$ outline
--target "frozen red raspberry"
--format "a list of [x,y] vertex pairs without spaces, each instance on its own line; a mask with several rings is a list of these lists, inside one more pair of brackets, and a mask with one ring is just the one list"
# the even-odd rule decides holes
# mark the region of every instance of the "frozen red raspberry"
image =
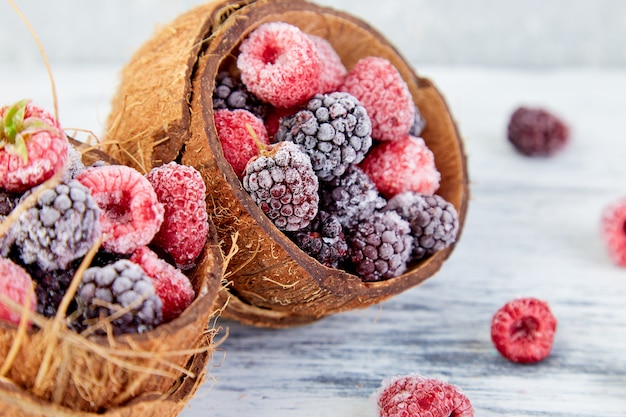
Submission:
[[321,37],[313,35],[308,35],[315,45],[321,64],[320,85],[317,92],[321,94],[330,93],[337,91],[344,81],[347,73],[347,70],[343,64],[339,56],[329,41]]
[[406,83],[391,62],[386,59],[378,57],[368,57],[360,60],[348,73],[340,90],[349,93],[356,97],[366,109],[372,123],[372,138],[381,141],[393,141],[403,138],[408,134],[415,119],[415,105],[412,100],[411,94]]
[[[0,258],[0,294],[20,305],[24,305],[28,298],[29,302],[27,306],[32,312],[35,312],[37,299],[34,289],[32,278],[23,268],[7,258]],[[0,320],[4,320],[18,325],[21,317],[21,313],[4,304],[0,297]]]
[[626,266],[626,198],[622,198],[607,206],[603,211],[601,221],[601,233],[609,255],[616,264],[622,266]]
[[492,341],[498,352],[511,361],[521,363],[535,363],[544,359],[551,353],[557,322],[546,302],[533,298],[518,298],[507,303],[497,311],[493,317],[491,325],[491,335]]
[[527,156],[550,156],[561,150],[565,146],[569,139],[569,127],[563,121],[553,114],[543,109],[535,108],[519,107],[511,116],[507,130],[509,142],[514,146],[517,151]]
[[272,141],[272,139],[280,128],[281,119],[287,116],[291,116],[295,115],[298,111],[302,109],[302,106],[293,106],[295,107],[284,108],[280,108],[274,107],[269,110],[264,122],[270,141]]
[[188,277],[178,269],[168,263],[147,247],[141,247],[132,254],[130,261],[140,266],[148,276],[152,279],[156,294],[158,295],[162,302],[162,313],[164,321],[170,321],[178,317],[191,303],[195,297],[195,292]]
[[197,258],[203,250],[208,234],[208,217],[205,200],[206,194],[206,186],[200,173],[195,168],[173,162],[152,169],[147,178],[154,188],[159,202],[163,204],[164,210],[164,220],[158,232],[154,238],[153,243],[170,255],[178,268],[188,269],[194,266]]
[[389,199],[402,192],[409,191],[428,195],[432,195],[439,188],[440,174],[435,164],[434,155],[422,138],[405,135],[403,139],[389,142],[382,142],[372,148],[359,167],[370,177],[382,195]]
[[23,192],[42,183],[63,169],[68,158],[68,141],[61,127],[52,114],[27,100],[22,100],[10,106],[0,108],[0,188],[10,192]]
[[86,169],[77,175],[76,179],[89,189],[100,210],[100,223],[103,236],[103,248],[110,252],[125,254],[131,253],[139,247],[149,244],[159,229],[163,221],[164,209],[162,204],[158,201],[155,191],[150,183],[143,175],[133,168],[121,165],[93,167]]
[[[269,144],[268,134],[265,126],[262,120],[258,118],[250,112],[245,110],[232,110],[224,109],[215,111],[214,116],[215,124],[224,155],[225,159],[229,162],[238,177],[241,179],[247,163],[252,157],[258,155],[259,147],[257,140],[262,144],[266,145]],[[256,139],[253,137],[248,129],[247,125],[256,133]]]
[[277,107],[290,107],[305,102],[315,94],[319,88],[321,73],[321,63],[314,42],[296,26],[283,22],[269,22],[261,25],[251,32],[241,45],[237,65],[241,73],[241,80],[251,92],[259,98]]
[[407,375],[383,381],[382,386],[375,394],[380,417],[474,417],[474,411],[469,399],[455,386],[439,380],[418,375]]

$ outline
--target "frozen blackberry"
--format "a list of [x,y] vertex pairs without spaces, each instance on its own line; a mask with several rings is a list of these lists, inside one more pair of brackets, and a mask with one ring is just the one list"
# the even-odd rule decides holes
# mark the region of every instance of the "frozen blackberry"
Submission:
[[0,216],[6,216],[11,213],[12,210],[18,205],[19,201],[21,195],[19,194],[11,193],[0,189]]
[[347,255],[348,246],[344,236],[342,225],[337,217],[328,213],[320,210],[317,215],[308,227],[301,231],[292,234],[291,238],[302,250],[325,266],[332,268],[336,268],[343,262]]
[[519,107],[511,116],[507,129],[508,140],[515,148],[519,152],[524,155],[533,157],[542,156],[550,156],[561,150],[567,143],[569,139],[569,129],[568,125],[556,116],[544,109]]
[[213,104],[214,110],[226,109],[231,110],[235,110],[239,109],[249,111],[261,119],[264,119],[267,114],[267,105],[260,100],[248,90],[245,86],[239,79],[234,77],[227,71],[220,71],[216,77],[213,95]]
[[362,219],[368,218],[377,210],[385,206],[386,202],[384,198],[379,194],[374,184],[371,180],[357,165],[349,166],[343,175],[330,181],[321,183],[320,188],[320,207],[337,217],[340,223],[347,228],[352,227]]
[[459,227],[458,215],[454,206],[439,195],[426,195],[408,191],[398,194],[389,200],[385,210],[392,210],[398,213],[401,217],[409,222],[413,239],[412,259],[421,259],[449,246],[455,242]]
[[334,92],[329,94],[317,94],[308,103],[305,109],[298,112],[294,115],[282,118],[279,129],[275,136],[275,141],[290,141],[296,143],[310,156],[313,169],[321,180],[329,181],[342,175],[350,165],[360,163],[372,145],[371,130],[371,121],[365,109],[354,96],[347,93]]
[[[75,268],[70,268],[61,270],[45,271],[31,265],[27,270],[36,283],[35,291],[37,298],[37,312],[46,317],[54,317],[57,313],[58,308],[75,274]],[[66,314],[70,314],[77,307],[74,301],[70,305]]]
[[421,137],[421,133],[422,133],[426,126],[426,122],[422,115],[417,106],[415,106],[415,110],[413,122],[409,131],[409,135],[417,137]]
[[[40,268],[46,271],[67,268],[71,262],[85,255],[100,235],[100,227],[98,219],[100,212],[88,189],[75,179],[66,183],[62,183],[41,193],[35,205],[22,213],[12,229],[15,233],[15,242],[22,262],[27,265],[37,263]],[[30,194],[27,192],[24,197]]]
[[394,211],[375,212],[370,218],[362,220],[348,233],[349,259],[355,272],[362,280],[367,282],[384,280],[398,276],[405,272],[412,249],[412,240],[409,224]]
[[87,326],[96,323],[99,318],[105,318],[114,314],[118,316],[111,322],[113,334],[132,333],[142,333],[148,331],[162,323],[162,303],[155,290],[152,280],[148,277],[140,266],[128,260],[123,259],[105,267],[90,267],[84,273],[77,294],[78,300],[83,309],[82,325]]
[[298,146],[290,142],[279,142],[263,149],[258,156],[254,158],[247,164],[242,182],[243,187],[250,195],[253,200],[281,231],[297,231],[307,226],[317,213],[319,201],[318,188],[318,179],[312,168],[310,159]]

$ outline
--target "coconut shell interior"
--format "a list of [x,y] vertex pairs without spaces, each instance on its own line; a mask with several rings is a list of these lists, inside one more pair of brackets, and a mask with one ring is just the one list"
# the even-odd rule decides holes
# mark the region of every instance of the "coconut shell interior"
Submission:
[[[222,315],[252,325],[275,327],[284,327],[308,323],[338,312],[370,306],[417,285],[437,272],[453,250],[454,245],[410,266],[402,276],[379,282],[364,282],[358,277],[340,270],[325,267],[302,251],[271,223],[243,189],[239,180],[223,155],[213,120],[212,95],[216,74],[223,69],[235,71],[234,64],[241,41],[260,24],[272,21],[282,21],[296,25],[306,32],[325,38],[332,44],[348,70],[360,59],[372,55],[386,58],[394,64],[406,82],[414,100],[427,124],[422,136],[435,156],[435,163],[441,174],[441,186],[437,193],[457,207],[460,223],[458,241],[466,215],[469,193],[466,159],[461,138],[445,100],[431,80],[419,76],[386,38],[364,22],[346,13],[299,0],[262,0],[258,1],[227,1],[208,3],[178,18],[145,44],[124,70],[109,121],[112,139],[133,137],[132,145],[124,145],[120,139],[110,152],[132,164],[139,159],[147,165],[157,165],[175,159],[199,169],[207,185],[207,203],[224,253],[236,252],[229,260],[225,279],[228,290],[219,294],[227,306]],[[157,105],[155,96],[142,89],[141,85],[150,85],[151,90],[162,87],[171,93],[174,110],[164,118],[151,113]],[[174,127],[182,126],[182,133],[174,138]],[[146,74],[153,74],[149,81],[145,80]]]

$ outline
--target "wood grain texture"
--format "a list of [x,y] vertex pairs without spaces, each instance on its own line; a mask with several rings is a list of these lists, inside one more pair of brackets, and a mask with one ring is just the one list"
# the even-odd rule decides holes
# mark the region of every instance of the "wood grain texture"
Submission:
[[[208,371],[211,375],[179,417],[309,417],[374,417],[377,413],[369,397],[384,377],[415,372],[455,383],[469,396],[479,417],[623,417],[626,413],[626,270],[612,265],[597,234],[601,209],[626,193],[626,144],[623,119],[626,106],[626,71],[573,70],[535,71],[425,67],[413,62],[419,73],[433,79],[448,101],[465,141],[471,180],[471,199],[462,240],[439,273],[419,286],[371,308],[342,313],[302,327],[277,330],[248,327],[229,321],[220,322],[230,332]],[[554,349],[547,361],[531,366],[515,365],[500,357],[490,343],[489,328],[492,315],[503,303],[517,296],[536,296],[549,302],[559,322]],[[517,155],[505,140],[504,131],[510,114],[518,104],[545,105],[572,123],[572,145],[553,159],[533,160]],[[55,68],[63,120],[99,131],[96,114],[103,115],[112,94],[117,68]],[[30,94],[48,97],[44,76],[0,67],[0,87],[10,101]]]

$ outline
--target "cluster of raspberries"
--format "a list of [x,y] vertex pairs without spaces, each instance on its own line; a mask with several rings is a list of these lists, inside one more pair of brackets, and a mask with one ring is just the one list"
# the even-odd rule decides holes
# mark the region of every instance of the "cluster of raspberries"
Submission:
[[235,68],[224,68],[216,78],[213,99],[215,125],[224,155],[245,189],[265,214],[303,250],[327,267],[344,269],[366,281],[379,281],[402,275],[411,263],[424,258],[454,243],[459,229],[458,216],[454,206],[434,193],[439,189],[440,177],[432,153],[421,136],[426,124],[397,68],[387,59],[374,56],[365,57],[348,70],[330,42],[325,39],[305,33],[296,26],[282,22],[268,22],[256,27],[240,45]]
[[[53,114],[26,100],[0,108],[0,215],[2,219],[2,232],[0,236],[0,294],[14,301],[13,305],[0,303],[0,318],[18,324],[22,315],[17,304],[46,317],[52,317],[59,313],[67,315],[69,327],[79,331],[89,328],[98,333],[142,333],[177,317],[195,298],[194,286],[183,271],[193,267],[205,245],[208,232],[204,182],[196,169],[173,162],[152,169],[146,176],[131,167],[98,163],[88,167],[83,165],[80,152],[72,146]],[[66,310],[58,311],[73,279],[81,280]],[[86,256],[96,253],[81,277],[75,275]]]

